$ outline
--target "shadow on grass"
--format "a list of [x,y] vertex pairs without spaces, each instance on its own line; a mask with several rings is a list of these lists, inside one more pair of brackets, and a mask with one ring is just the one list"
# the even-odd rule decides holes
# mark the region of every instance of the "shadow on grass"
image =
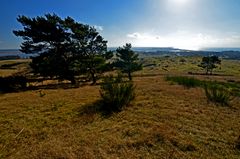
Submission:
[[27,90],[32,90],[47,89],[45,90],[50,89],[67,89],[78,88],[87,84],[79,84],[63,83],[59,83],[57,84],[49,84],[45,85],[31,86],[27,87],[26,91]]
[[118,112],[116,111],[107,111],[103,109],[103,104],[102,100],[99,99],[92,103],[88,104],[82,106],[76,110],[78,115],[78,116],[82,116],[86,115],[89,116],[93,116],[97,114],[100,114],[102,117],[107,118],[111,116],[113,114]]
[[0,66],[0,69],[16,69],[18,68],[14,68],[17,66],[25,63],[27,62],[15,62],[17,63],[8,64],[4,64]]
[[[75,79],[75,83],[67,82],[66,84],[66,81],[61,81],[55,78],[43,77],[34,76],[30,78],[24,75],[20,75],[16,74],[17,75],[6,76],[8,77],[1,77],[0,75],[0,94],[11,93],[28,91],[29,90],[33,90],[46,89],[44,90],[51,89],[69,89],[78,88],[87,85],[89,85],[89,80],[86,80],[86,78],[80,77]],[[48,82],[47,84],[44,84],[44,82],[46,83],[46,81]]]
[[45,90],[62,89],[70,89],[79,88],[79,87],[87,85],[86,83],[78,84],[65,83],[62,83],[58,84],[49,84],[45,85],[31,86],[26,87],[22,88],[10,88],[12,87],[5,89],[7,88],[4,88],[0,87],[0,94],[15,93],[19,92],[23,92],[31,90]]

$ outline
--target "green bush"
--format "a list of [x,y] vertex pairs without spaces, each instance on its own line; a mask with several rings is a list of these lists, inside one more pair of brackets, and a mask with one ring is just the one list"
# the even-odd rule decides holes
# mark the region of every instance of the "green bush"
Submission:
[[124,81],[123,80],[121,76],[119,76],[115,78],[111,75],[103,79],[103,84],[102,82],[101,87],[100,94],[102,99],[101,100],[101,110],[107,113],[117,112],[122,110],[122,108],[128,105],[134,99],[135,95],[134,90],[135,92],[135,87],[133,83]]
[[187,88],[191,88],[201,86],[202,82],[199,80],[192,77],[176,76],[168,76],[165,78],[167,81],[171,81],[180,85],[182,85]]
[[229,103],[231,99],[231,92],[229,91],[225,88],[224,87],[217,84],[205,84],[204,87],[205,93],[208,100],[209,101],[216,103],[218,103],[222,105],[229,105]]

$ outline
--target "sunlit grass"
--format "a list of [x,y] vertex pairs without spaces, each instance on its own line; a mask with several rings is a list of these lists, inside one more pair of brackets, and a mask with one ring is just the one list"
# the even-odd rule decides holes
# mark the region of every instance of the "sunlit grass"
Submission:
[[146,158],[152,158],[161,156],[165,156],[179,158],[198,158],[202,156],[206,157],[211,156],[215,158],[222,158],[222,156],[228,156],[228,158],[233,158],[238,156],[237,152],[231,145],[235,143],[240,131],[238,124],[240,122],[238,116],[239,106],[239,102],[235,101],[233,110],[225,107],[217,107],[207,102],[204,92],[197,88],[189,90],[177,85],[169,85],[169,83],[164,81],[164,76],[155,76],[153,77],[135,77],[134,81],[136,85],[136,98],[131,107],[125,109],[121,112],[110,117],[106,118],[97,112],[84,110],[96,101],[100,99],[99,86],[86,86],[73,89],[41,90],[46,95],[40,96],[39,91],[28,91],[20,93],[11,93],[0,96],[0,120],[1,128],[0,137],[1,157],[4,158],[10,156],[14,158],[21,158],[23,155],[26,158],[58,158],[62,157],[69,158],[97,158],[101,157],[106,158],[135,158],[140,156]]
[[[131,103],[131,107],[127,107],[120,112],[108,117],[102,116],[102,114],[94,110],[94,103],[100,99],[100,86],[93,86],[87,85],[77,88],[64,88],[47,89],[44,87],[40,90],[30,90],[18,93],[9,93],[0,95],[0,158],[210,158],[239,158],[239,152],[238,147],[239,143],[240,121],[239,115],[240,107],[239,96],[231,102],[231,107],[220,107],[206,100],[205,92],[202,88],[198,87],[187,89],[179,85],[173,85],[165,80],[165,74],[181,74],[182,70],[185,74],[188,69],[179,69],[179,72],[163,71],[160,66],[156,69],[144,68],[144,70],[136,73],[133,79],[136,86],[136,99]],[[201,80],[217,80],[220,84],[224,82],[226,88],[231,89],[238,88],[239,77],[235,76],[225,77],[226,76],[208,77],[195,75],[194,78]],[[173,69],[178,69],[176,64]],[[228,82],[225,80],[231,80],[234,82]],[[48,84],[46,80],[43,85]],[[170,63],[169,68],[173,67]]]

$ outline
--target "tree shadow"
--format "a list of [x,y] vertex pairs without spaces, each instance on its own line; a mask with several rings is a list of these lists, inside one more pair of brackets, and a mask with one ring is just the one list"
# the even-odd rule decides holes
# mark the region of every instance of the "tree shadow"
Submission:
[[102,100],[99,99],[92,103],[84,105],[80,107],[75,110],[77,112],[78,116],[83,116],[87,115],[89,116],[93,116],[97,114],[99,114],[103,117],[105,118],[109,118],[111,115],[115,113],[116,112],[110,111],[112,112],[108,111],[107,111],[103,109],[103,104]]
[[11,84],[9,88],[8,86],[6,87],[1,85],[0,88],[0,94],[14,93],[21,92],[29,91],[34,90],[46,90],[63,89],[74,89],[82,87],[88,85],[88,83],[80,83],[76,84],[66,83],[53,83],[55,84],[33,85],[21,87],[10,87],[12,86]]
[[69,89],[78,88],[85,85],[88,85],[83,83],[82,84],[78,84],[64,83],[63,83],[59,83],[55,84],[51,84],[41,85],[33,86],[33,85],[26,88],[26,90],[41,90],[39,89],[43,90],[42,89],[46,90],[57,89]]

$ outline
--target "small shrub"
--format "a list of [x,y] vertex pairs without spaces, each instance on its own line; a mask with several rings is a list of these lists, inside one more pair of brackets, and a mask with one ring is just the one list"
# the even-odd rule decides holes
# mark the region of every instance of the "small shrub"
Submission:
[[205,93],[208,100],[209,101],[216,103],[218,103],[222,105],[229,105],[229,103],[231,99],[231,93],[225,88],[219,85],[215,84],[205,84],[204,87]]
[[168,76],[165,78],[167,81],[171,81],[176,83],[180,85],[182,85],[187,88],[191,88],[201,86],[202,82],[199,80],[192,77],[176,76]]
[[119,76],[116,78],[115,78],[111,75],[103,79],[103,84],[101,84],[101,88],[100,93],[102,99],[101,100],[101,110],[107,113],[117,112],[122,110],[122,108],[126,106],[134,99],[135,95],[134,91],[135,89],[134,85],[131,81],[129,82],[123,81],[122,77],[120,76]]

